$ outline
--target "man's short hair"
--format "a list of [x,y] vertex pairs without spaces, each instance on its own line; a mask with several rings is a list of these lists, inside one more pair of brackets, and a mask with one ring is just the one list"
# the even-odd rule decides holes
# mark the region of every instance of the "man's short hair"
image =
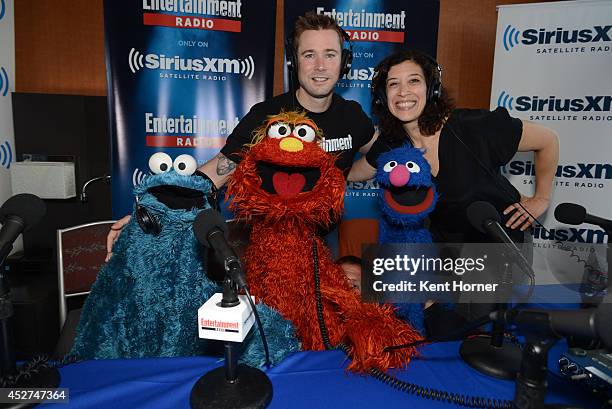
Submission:
[[340,48],[341,50],[343,47],[344,35],[343,31],[333,18],[325,15],[319,14],[311,11],[302,16],[298,17],[295,24],[292,41],[295,55],[297,55],[299,42],[299,38],[304,31],[311,30],[326,30],[324,29],[334,30],[338,33]]

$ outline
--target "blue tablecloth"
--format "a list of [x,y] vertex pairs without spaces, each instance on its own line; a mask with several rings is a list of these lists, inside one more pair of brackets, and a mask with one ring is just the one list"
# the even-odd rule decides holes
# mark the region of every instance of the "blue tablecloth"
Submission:
[[[193,357],[189,358],[172,358],[86,361],[61,368],[61,387],[70,388],[70,408],[188,408],[190,392],[194,384],[204,373],[223,364],[222,360],[211,357]],[[352,374],[345,371],[346,362],[343,353],[339,351],[303,352],[292,355],[275,367],[266,371],[273,385],[273,399],[269,408],[311,409],[316,408],[451,408],[456,406],[445,403],[423,399],[394,389],[371,377]],[[400,371],[398,376],[402,379],[429,387],[457,393],[512,400],[514,391],[514,383],[510,381],[501,381],[479,374],[464,363],[458,355],[459,342],[429,345],[421,349],[422,356],[412,361],[407,369]],[[574,403],[586,408],[597,408],[601,405],[584,390],[550,374],[548,402]],[[66,408],[65,404],[57,404],[57,408]]]

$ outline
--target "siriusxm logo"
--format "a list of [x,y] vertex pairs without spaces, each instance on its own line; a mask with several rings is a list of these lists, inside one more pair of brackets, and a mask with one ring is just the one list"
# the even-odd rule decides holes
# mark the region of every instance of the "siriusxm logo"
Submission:
[[7,140],[4,143],[0,145],[0,166],[5,167],[3,168],[9,169],[12,161],[12,150],[10,145]]
[[0,94],[5,97],[8,93],[9,89],[9,78],[7,73],[4,67],[0,67]]
[[542,98],[541,96],[520,96],[515,98],[505,91],[501,91],[496,104],[509,110],[540,112],[548,111],[549,112],[598,112],[611,111],[612,105],[612,96],[608,95],[591,96],[587,96],[576,98],[561,98],[554,96],[550,96]]
[[129,51],[128,64],[133,74],[143,68],[155,70],[169,70],[195,72],[241,74],[250,79],[251,79],[255,71],[254,59],[250,56],[244,59],[210,58],[209,57],[197,58],[182,58],[178,56],[170,57],[151,53],[144,55],[133,48]]
[[371,81],[373,77],[375,71],[374,67],[367,67],[369,68],[357,69],[351,69],[343,78],[351,80]]
[[596,26],[580,29],[565,29],[558,27],[552,31],[545,28],[536,29],[532,28],[521,31],[511,25],[507,25],[502,36],[502,42],[506,51],[510,51],[515,46],[519,44],[528,45],[567,44],[606,42],[612,41],[610,32],[612,25],[602,26]]
[[604,243],[605,241],[606,234],[604,230],[600,230],[572,228],[566,229],[562,228],[552,229],[545,229],[540,226],[535,226],[532,231],[532,236],[536,239],[570,242],[577,243]]
[[[612,179],[612,164],[608,163],[578,163],[572,164],[558,165],[555,177],[572,178],[597,179]],[[506,174],[518,176],[524,175],[527,176],[535,176],[535,166],[533,162],[529,161],[525,161],[515,160],[502,167],[502,172]]]

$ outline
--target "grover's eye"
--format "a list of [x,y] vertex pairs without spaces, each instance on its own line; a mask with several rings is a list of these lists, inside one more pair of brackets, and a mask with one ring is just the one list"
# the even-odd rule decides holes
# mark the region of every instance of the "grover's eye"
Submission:
[[190,155],[186,154],[182,154],[177,157],[174,161],[173,166],[175,170],[179,175],[188,176],[192,175],[195,171],[197,167],[197,163],[195,159]]
[[172,167],[172,161],[171,157],[167,154],[163,152],[157,152],[150,157],[148,163],[150,170],[155,174],[160,174],[169,171]]
[[406,166],[410,173],[419,173],[420,171],[420,166],[416,163],[412,161],[408,161],[407,163],[406,161]]
[[290,135],[291,133],[291,129],[289,125],[283,122],[277,122],[270,126],[268,130],[268,136],[272,138],[282,138]]
[[384,165],[383,170],[386,172],[391,172],[391,170],[397,166],[397,162],[395,161],[389,161]]
[[307,125],[303,124],[304,125],[299,125],[295,128],[292,135],[306,142],[310,142],[314,141],[316,134],[315,130],[311,127]]

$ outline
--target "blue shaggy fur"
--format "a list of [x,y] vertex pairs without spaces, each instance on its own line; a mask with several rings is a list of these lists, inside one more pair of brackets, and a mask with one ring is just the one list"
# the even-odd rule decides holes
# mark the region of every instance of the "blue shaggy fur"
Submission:
[[[198,337],[197,310],[214,293],[219,291],[218,286],[206,276],[205,255],[193,232],[192,225],[197,213],[207,207],[186,209],[172,209],[157,199],[149,190],[161,186],[183,187],[201,192],[203,196],[210,192],[210,182],[198,176],[182,176],[171,170],[165,173],[148,177],[133,190],[141,205],[160,219],[161,231],[157,236],[144,233],[138,224],[134,213],[115,244],[111,260],[102,267],[84,306],[71,354],[83,359],[99,359],[188,356],[201,354],[207,349],[207,341]],[[259,305],[257,310],[266,317],[274,317],[276,324],[265,329],[276,363],[290,352],[298,350],[299,344],[291,324],[267,306]],[[251,365],[260,365],[263,349],[255,339],[247,347],[241,360]],[[266,318],[267,323],[273,318]]]
[[[432,181],[430,165],[423,156],[423,151],[412,147],[408,144],[380,155],[377,162],[376,180],[383,190],[379,201],[381,212],[381,216],[379,220],[379,243],[432,243],[431,233],[424,226],[425,218],[434,210],[437,199],[437,192]],[[424,332],[424,317],[422,305],[418,303],[401,303],[396,305],[396,314],[407,320],[419,331]],[[410,174],[408,180],[400,185],[397,178],[392,176],[396,171]],[[429,190],[429,194],[423,201],[423,194]]]

